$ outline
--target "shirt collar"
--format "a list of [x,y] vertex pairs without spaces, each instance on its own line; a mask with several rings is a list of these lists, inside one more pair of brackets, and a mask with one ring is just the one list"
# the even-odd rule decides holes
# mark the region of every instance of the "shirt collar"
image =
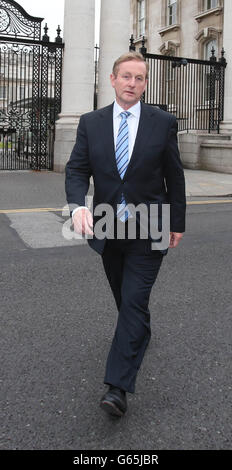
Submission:
[[[134,116],[138,118],[139,118],[141,110],[141,103],[140,101],[127,110],[129,112]],[[115,99],[114,104],[114,109],[113,114],[114,112],[114,117],[118,117],[119,116],[121,112],[125,111],[117,102]]]

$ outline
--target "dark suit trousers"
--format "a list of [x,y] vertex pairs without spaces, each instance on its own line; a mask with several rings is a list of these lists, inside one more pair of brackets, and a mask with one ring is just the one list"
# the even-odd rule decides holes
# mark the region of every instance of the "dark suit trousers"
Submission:
[[160,252],[151,250],[151,240],[138,239],[132,240],[119,240],[115,239],[106,241],[105,248],[102,257],[105,271],[118,308],[118,317],[117,324],[111,347],[107,359],[104,383],[113,385],[134,394],[135,386],[136,376],[143,359],[151,335],[150,322],[150,313],[148,307],[151,290],[160,268],[162,262],[163,256]]

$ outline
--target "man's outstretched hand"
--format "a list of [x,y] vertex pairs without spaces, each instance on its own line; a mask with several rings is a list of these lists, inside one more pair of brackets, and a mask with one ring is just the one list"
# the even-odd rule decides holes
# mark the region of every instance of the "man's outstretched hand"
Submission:
[[171,232],[170,233],[170,241],[169,248],[173,248],[177,247],[180,241],[183,237],[183,233]]
[[[82,208],[75,212],[73,218],[74,230],[79,234],[84,234],[93,236],[94,232],[92,231],[93,225],[93,219],[92,214],[89,210],[88,208]],[[176,248],[183,237],[183,233],[174,232],[170,232],[170,239],[169,248]]]
[[92,232],[93,224],[93,219],[92,214],[88,208],[80,208],[80,209],[76,211],[73,217],[73,223],[75,232],[79,234],[94,235],[93,230]]

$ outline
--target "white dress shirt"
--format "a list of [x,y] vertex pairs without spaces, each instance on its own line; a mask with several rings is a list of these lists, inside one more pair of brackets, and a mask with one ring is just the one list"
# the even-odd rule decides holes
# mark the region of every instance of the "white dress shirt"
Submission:
[[[127,118],[129,137],[129,162],[131,157],[133,150],[137,133],[139,122],[141,111],[141,105],[140,101],[134,105],[130,108],[127,111],[131,113],[129,117]],[[122,117],[120,115],[121,112],[125,111],[117,102],[115,99],[113,110],[113,118],[114,140],[115,148],[116,150],[116,145],[118,133]]]
[[[140,101],[127,110],[130,114],[127,119],[129,136],[129,155],[128,153],[129,162],[132,155],[133,150],[137,134],[140,117],[141,111],[141,105]],[[114,141],[114,145],[116,150],[116,145],[118,133],[122,117],[120,115],[121,112],[126,111],[115,101],[113,107],[113,123]],[[76,211],[86,206],[79,206],[78,208],[74,209],[72,213],[72,218]]]

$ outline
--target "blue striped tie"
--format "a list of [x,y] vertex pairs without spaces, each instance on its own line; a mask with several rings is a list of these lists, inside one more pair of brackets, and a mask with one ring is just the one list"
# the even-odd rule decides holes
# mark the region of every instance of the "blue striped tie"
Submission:
[[[118,133],[116,145],[116,160],[117,166],[121,179],[123,179],[128,165],[129,157],[129,136],[127,118],[132,113],[124,111],[120,113],[121,118],[122,117]],[[123,194],[122,195],[120,205],[117,212],[117,217],[124,223],[128,218],[129,214],[127,210],[125,210],[126,204]]]

